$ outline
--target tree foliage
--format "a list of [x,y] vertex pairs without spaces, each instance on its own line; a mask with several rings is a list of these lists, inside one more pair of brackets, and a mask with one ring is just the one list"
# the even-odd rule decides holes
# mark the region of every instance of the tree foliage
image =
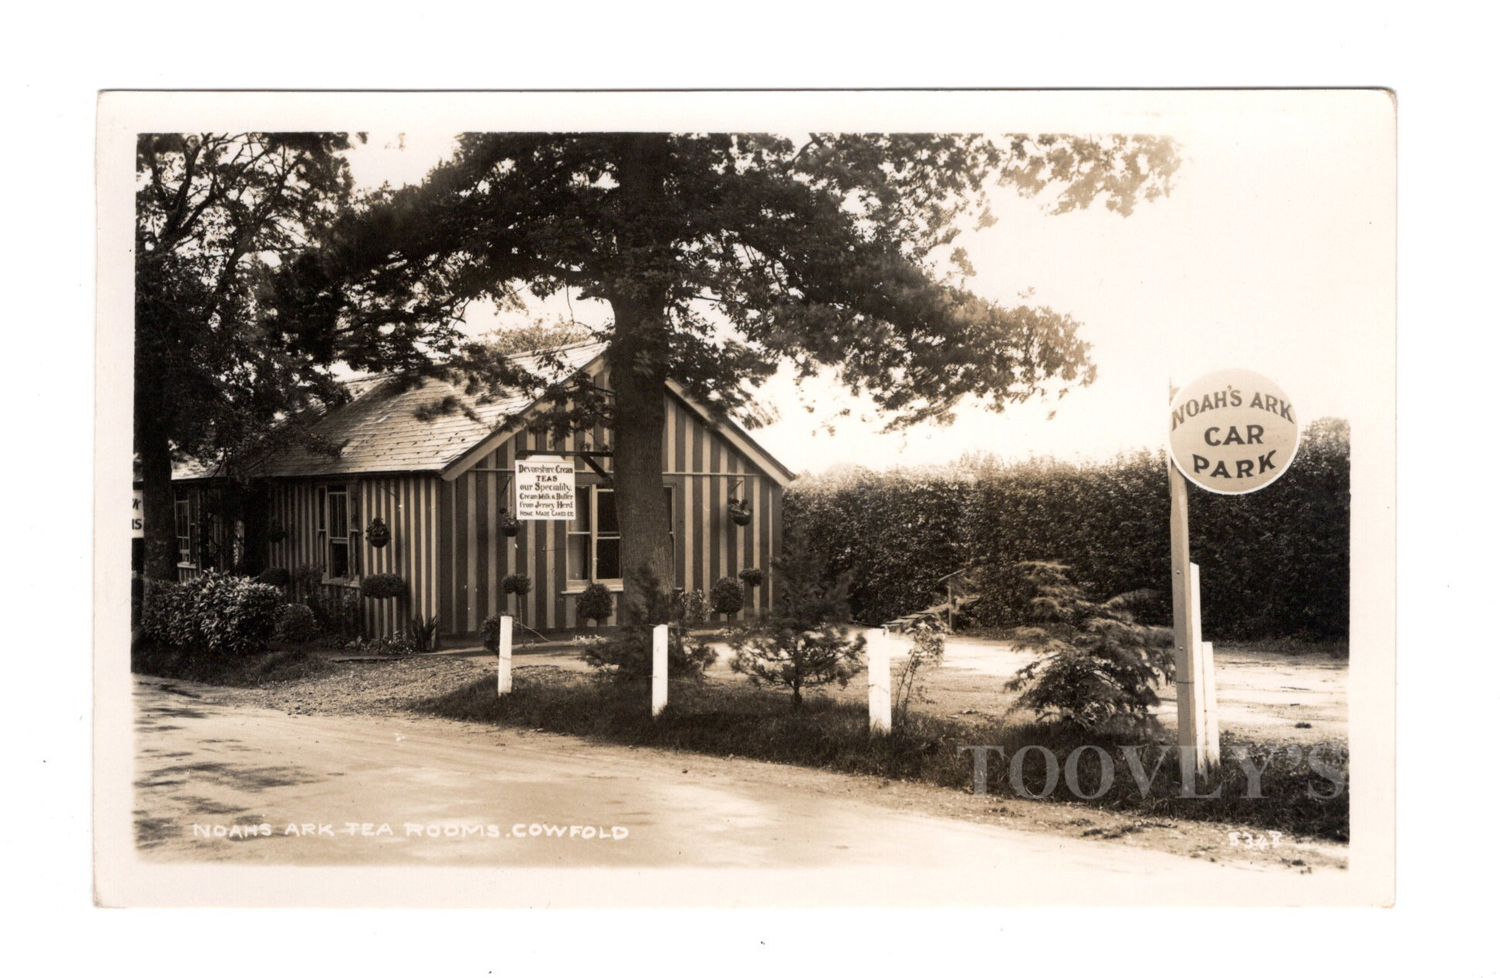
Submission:
[[[280,438],[307,437],[291,420],[310,407],[338,400],[343,394],[329,372],[336,359],[357,363],[347,332],[315,329],[308,320],[278,315],[276,285],[277,271],[304,254],[322,226],[347,204],[351,183],[342,153],[350,145],[343,133],[209,134],[144,134],[138,138],[136,170],[134,421],[136,448],[142,460],[148,573],[161,579],[175,574],[170,482],[173,455],[234,469],[233,461]],[[389,349],[362,361],[383,363]]]
[[[435,169],[422,186],[395,191],[332,227],[323,248],[293,265],[284,284],[317,335],[373,321],[398,334],[431,317],[455,317],[476,298],[517,306],[526,294],[602,300],[612,317],[598,327],[613,391],[535,378],[480,345],[457,350],[443,365],[483,389],[528,387],[554,405],[546,424],[573,430],[613,427],[624,563],[665,578],[669,566],[668,519],[660,491],[661,398],[668,375],[716,412],[742,411],[753,424],[752,388],[786,362],[803,376],[831,367],[850,388],[873,396],[893,427],[948,417],[959,400],[970,395],[996,410],[1052,383],[1060,392],[1095,375],[1074,319],[1044,307],[1001,305],[971,292],[962,282],[968,261],[955,242],[962,227],[989,222],[985,195],[1001,187],[1030,197],[1055,189],[1051,209],[1066,212],[1098,200],[1122,215],[1167,192],[1178,161],[1171,140],[1148,136],[1009,136],[997,139],[961,134],[812,134],[796,140],[777,135],[710,133],[479,133],[462,136],[453,160]],[[452,333],[443,333],[431,349],[452,348]]]

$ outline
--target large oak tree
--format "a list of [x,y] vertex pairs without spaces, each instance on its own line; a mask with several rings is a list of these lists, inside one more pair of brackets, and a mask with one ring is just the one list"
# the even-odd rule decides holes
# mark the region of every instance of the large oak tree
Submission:
[[[848,387],[871,396],[893,426],[946,419],[966,396],[997,410],[1050,386],[1060,392],[1095,375],[1074,319],[1046,308],[999,305],[964,286],[965,255],[954,244],[963,227],[990,222],[984,197],[998,189],[1046,197],[1058,213],[1101,201],[1122,216],[1166,192],[1178,162],[1172,141],[1148,136],[818,135],[790,139],[770,134],[472,134],[461,137],[454,157],[419,186],[392,193],[340,222],[282,281],[286,307],[330,325],[385,321],[385,329],[412,328],[439,310],[452,315],[474,300],[514,301],[521,292],[602,300],[612,315],[600,328],[613,393],[552,386],[553,425],[610,424],[628,601],[635,601],[642,579],[670,577],[669,516],[660,490],[665,381],[673,377],[714,410],[730,413],[751,404],[755,385],[788,362],[804,377],[830,367]],[[502,361],[478,351],[449,362],[479,387],[519,382]]]

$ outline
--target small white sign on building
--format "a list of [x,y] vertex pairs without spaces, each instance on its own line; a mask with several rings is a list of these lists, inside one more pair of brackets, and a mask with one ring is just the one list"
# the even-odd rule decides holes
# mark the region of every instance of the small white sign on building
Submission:
[[516,506],[516,518],[522,520],[572,520],[576,518],[575,505],[575,468],[571,459],[552,456],[535,456],[525,459],[518,459],[515,464]]
[[131,524],[132,538],[144,538],[143,503],[143,489],[133,489]]

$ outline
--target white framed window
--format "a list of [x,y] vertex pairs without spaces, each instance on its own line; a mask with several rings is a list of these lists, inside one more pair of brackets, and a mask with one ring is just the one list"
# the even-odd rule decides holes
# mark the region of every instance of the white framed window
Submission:
[[192,564],[192,521],[191,502],[188,498],[181,497],[174,499],[174,514],[179,564]]
[[570,585],[580,586],[595,582],[610,585],[622,585],[620,534],[613,489],[595,484],[575,487],[576,518],[567,525],[567,575]]
[[352,508],[350,490],[345,484],[318,487],[316,522],[320,548],[325,556],[325,571],[327,578],[334,580],[348,579],[359,576],[357,550],[354,544],[356,518]]
[[[568,524],[566,547],[567,578],[570,588],[576,588],[595,582],[617,587],[623,585],[621,538],[613,488],[597,485],[585,485],[575,487],[576,519]],[[675,579],[675,512],[673,486],[664,486],[669,518],[673,574]],[[666,582],[670,587],[675,581]]]

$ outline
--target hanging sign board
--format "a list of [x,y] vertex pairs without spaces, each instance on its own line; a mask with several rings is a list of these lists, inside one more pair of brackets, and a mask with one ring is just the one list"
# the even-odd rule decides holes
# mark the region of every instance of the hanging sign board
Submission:
[[134,488],[132,502],[131,525],[132,538],[144,538],[143,507],[143,490]]
[[1290,465],[1299,447],[1300,427],[1297,412],[1285,392],[1267,378],[1248,370],[1232,369],[1207,374],[1182,388],[1171,402],[1169,446],[1172,460],[1185,478],[1203,489],[1220,494],[1242,494],[1265,488],[1281,476]]
[[552,456],[534,456],[515,461],[516,517],[521,520],[572,520],[576,518],[575,505],[575,468],[571,459]]

